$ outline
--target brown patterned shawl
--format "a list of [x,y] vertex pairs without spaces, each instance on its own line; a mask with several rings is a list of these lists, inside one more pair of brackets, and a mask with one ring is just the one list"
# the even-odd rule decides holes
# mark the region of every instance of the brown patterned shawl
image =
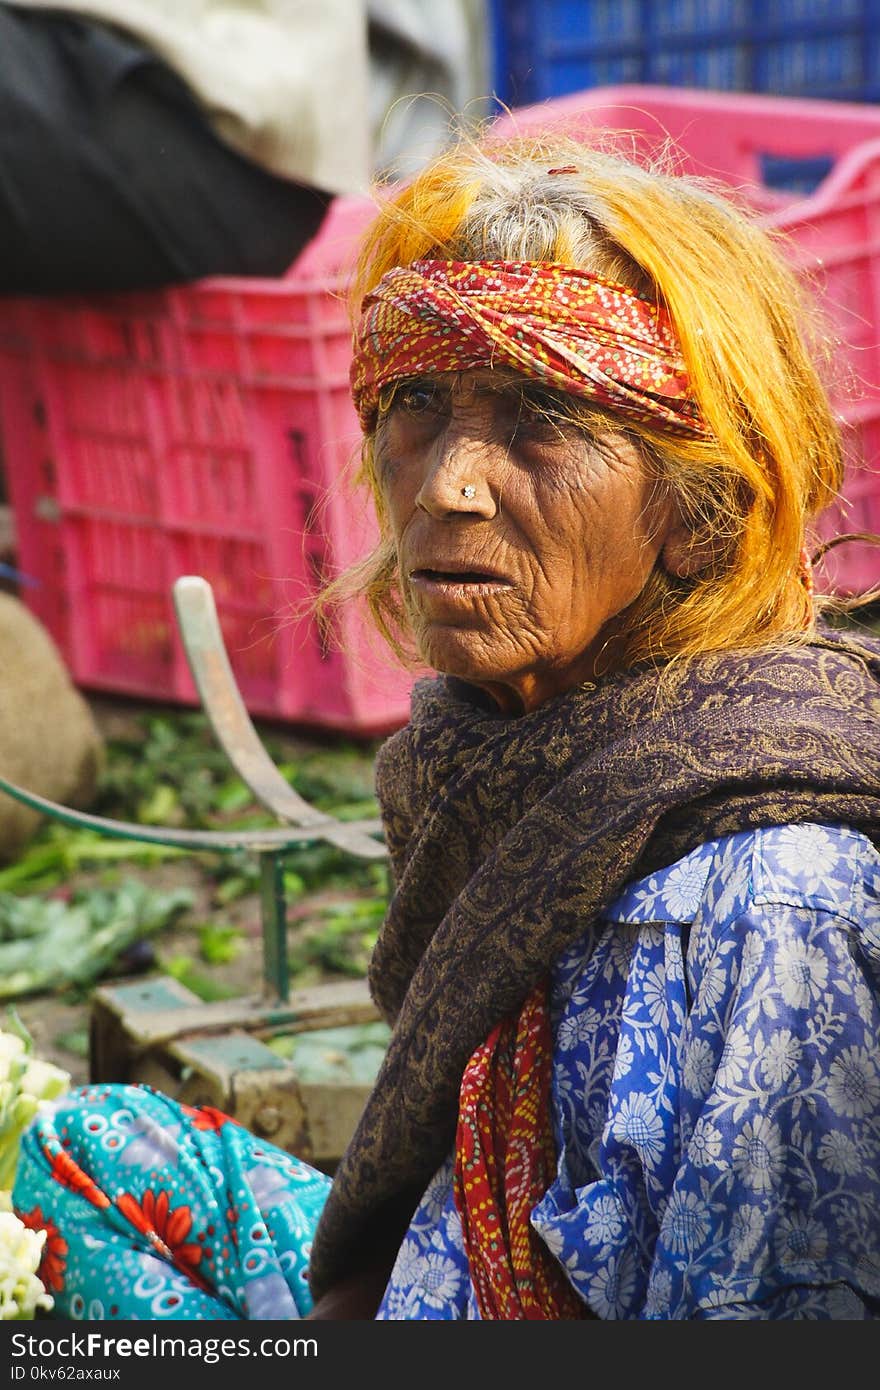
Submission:
[[823,630],[810,644],[768,651],[710,654],[666,671],[659,701],[657,670],[642,668],[571,690],[518,719],[490,712],[477,691],[443,678],[416,684],[410,723],[384,743],[377,762],[377,784],[396,887],[370,966],[370,990],[394,1030],[380,1075],[338,1169],[314,1240],[309,1277],[316,1297],[371,1259],[378,1248],[395,1248],[427,1183],[454,1143],[459,1085],[466,1061],[496,1022],[516,1010],[562,949],[579,937],[628,881],[668,864],[708,839],[760,826],[801,821],[846,824],[880,842],[880,641]]

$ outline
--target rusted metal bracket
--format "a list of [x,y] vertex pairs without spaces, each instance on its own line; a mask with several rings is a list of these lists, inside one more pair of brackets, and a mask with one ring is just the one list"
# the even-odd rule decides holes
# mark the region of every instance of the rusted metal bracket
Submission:
[[269,1044],[274,1036],[308,1033],[315,1038],[337,1038],[340,1033],[363,1034],[363,1024],[375,1028],[379,1016],[363,979],[345,980],[292,991],[286,1003],[271,1006],[265,1000],[241,998],[206,1004],[172,977],[163,977],[108,984],[94,991],[91,1002],[89,1071],[91,1081],[147,1084],[190,1105],[213,1105],[258,1134],[331,1173],[354,1129],[371,1086],[371,1081],[329,1074],[320,1082],[303,1077],[294,1063],[281,1059]]

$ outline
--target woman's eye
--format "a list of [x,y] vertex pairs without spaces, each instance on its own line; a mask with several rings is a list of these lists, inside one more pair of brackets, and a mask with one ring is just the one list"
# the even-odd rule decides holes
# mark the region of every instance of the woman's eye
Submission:
[[569,422],[561,411],[545,403],[524,400],[519,407],[514,424],[513,434],[526,438],[530,437],[543,439],[558,436]]
[[552,422],[545,411],[525,404],[519,412],[516,424],[518,430],[528,429],[533,430],[541,428],[547,428]]
[[394,404],[410,415],[423,415],[428,412],[435,411],[439,406],[438,392],[432,385],[415,383],[401,388],[395,393]]
[[519,415],[519,423],[524,426],[559,427],[569,422],[569,413],[555,394],[539,391],[524,393],[520,404]]

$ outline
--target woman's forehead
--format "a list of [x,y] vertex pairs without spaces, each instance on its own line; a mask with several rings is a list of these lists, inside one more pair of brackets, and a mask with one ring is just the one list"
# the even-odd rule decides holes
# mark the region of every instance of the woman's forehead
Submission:
[[458,395],[475,397],[505,395],[516,396],[538,391],[543,394],[564,397],[567,393],[536,378],[505,368],[475,368],[447,372],[419,373],[417,377],[405,379],[409,381],[417,380],[421,384]]

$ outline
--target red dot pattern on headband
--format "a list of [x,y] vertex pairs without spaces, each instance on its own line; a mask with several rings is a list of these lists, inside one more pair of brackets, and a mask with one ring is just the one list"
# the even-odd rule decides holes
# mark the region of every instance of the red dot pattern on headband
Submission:
[[390,270],[364,300],[355,339],[351,375],[352,395],[364,430],[374,428],[380,388],[408,376],[504,366],[677,435],[698,438],[709,433],[692,394],[677,337],[667,312],[625,286],[586,271],[545,262],[465,262],[424,260]]

